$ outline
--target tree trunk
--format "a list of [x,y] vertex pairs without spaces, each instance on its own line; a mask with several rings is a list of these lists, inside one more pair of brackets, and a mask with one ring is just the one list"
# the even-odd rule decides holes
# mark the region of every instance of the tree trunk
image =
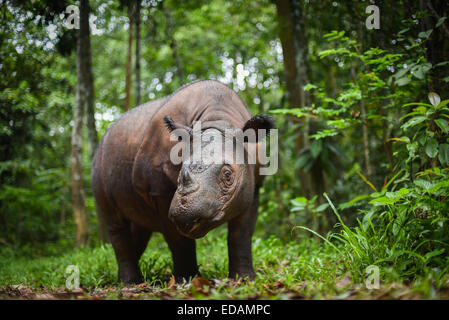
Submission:
[[[98,136],[95,123],[95,94],[92,67],[92,63],[90,39],[90,31],[88,28],[86,36],[84,34],[85,40],[83,46],[83,56],[84,58],[82,67],[85,79],[86,93],[86,102],[85,100],[86,114],[85,116],[87,131],[89,150],[89,156],[92,162],[98,143]],[[109,235],[101,213],[97,211],[99,239],[104,242],[109,242]],[[89,12],[87,12],[87,16],[89,16]]]
[[370,177],[373,173],[371,165],[370,157],[369,136],[369,130],[368,126],[367,115],[364,101],[363,96],[363,92],[360,101],[360,107],[362,123],[363,145],[366,170],[366,174]]
[[390,173],[393,173],[394,165],[393,155],[392,151],[391,144],[388,140],[389,140],[389,120],[387,120],[388,114],[388,110],[386,110],[386,108],[382,106],[380,111],[382,118],[382,140],[384,152],[387,159],[388,160],[389,168],[388,168]]
[[[279,35],[283,52],[283,57],[284,71],[288,97],[288,101],[291,108],[300,107],[298,108],[304,107],[304,96],[301,82],[297,56],[297,50],[294,36],[295,32],[293,24],[292,13],[292,9],[289,0],[276,0],[277,16],[279,28]],[[310,199],[313,193],[312,186],[312,181],[310,173],[301,173],[300,176],[301,187],[303,191],[304,196]],[[307,144],[307,142],[303,134],[298,137],[296,144],[297,151],[303,149]],[[299,122],[304,125],[304,121],[300,120],[296,117],[292,117],[292,121]]]
[[134,10],[135,8],[134,1],[130,1],[128,8],[129,27],[128,40],[128,50],[126,70],[125,95],[126,93],[125,99],[124,110],[127,111],[130,109],[131,99],[132,75],[132,50],[133,40],[134,18]]
[[[425,55],[427,60],[434,66],[447,60],[447,53],[449,50],[449,27],[448,20],[444,21],[438,28],[434,27],[438,20],[449,12],[449,4],[447,0],[438,0],[428,1],[420,0],[420,11],[426,11],[431,15],[424,18],[420,23],[423,31],[434,29],[434,30],[427,41],[425,41],[426,51]],[[443,79],[449,74],[449,65],[445,65],[430,69],[429,75],[430,75],[429,91],[433,91],[438,93],[441,95],[445,95],[447,91],[447,83],[445,83]],[[444,100],[447,97],[443,97]]]
[[136,47],[135,60],[136,58],[135,65],[135,71],[136,77],[135,81],[136,91],[135,104],[136,106],[140,105],[141,95],[141,90],[140,83],[141,79],[140,56],[140,22],[141,0],[137,0],[136,5],[135,17],[136,33]]
[[74,113],[72,133],[72,141],[71,160],[72,168],[71,185],[73,206],[76,229],[75,239],[77,248],[88,243],[88,221],[87,212],[85,204],[85,198],[83,182],[82,165],[82,136],[83,114],[90,98],[93,94],[92,87],[89,87],[88,81],[89,81],[86,68],[89,62],[88,55],[90,51],[89,44],[90,40],[89,33],[89,15],[88,0],[80,0],[80,26],[77,43],[77,78],[76,99],[74,109]]
[[301,87],[298,68],[296,61],[296,49],[293,35],[294,33],[291,14],[291,9],[289,0],[276,0],[277,15],[280,39],[283,52],[283,59],[285,78],[288,95],[288,99],[291,107],[300,107],[304,105],[301,96]]
[[327,93],[329,97],[335,98],[336,97],[337,89],[336,70],[335,66],[332,64],[333,65],[329,66],[328,73],[328,77],[329,81],[327,83]]
[[[366,174],[370,177],[372,176],[373,172],[371,164],[370,147],[370,139],[368,122],[367,117],[367,113],[364,98],[365,88],[359,85],[361,93],[361,96],[359,104],[361,114],[362,126],[362,133],[364,154]],[[366,40],[364,36],[364,33],[362,29],[362,24],[358,23],[357,29],[358,39],[361,45],[360,52],[364,52],[364,44]],[[355,72],[355,65],[351,71],[355,83],[358,83],[357,76]]]
[[184,84],[184,72],[181,59],[178,52],[178,45],[174,37],[174,22],[168,9],[164,6],[162,1],[161,5],[167,22],[167,24],[166,35],[169,40],[173,59],[176,65],[176,71],[180,82],[180,86]]

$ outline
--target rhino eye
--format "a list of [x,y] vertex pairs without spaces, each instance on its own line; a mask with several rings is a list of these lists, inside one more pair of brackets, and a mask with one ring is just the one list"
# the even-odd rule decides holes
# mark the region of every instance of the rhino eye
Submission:
[[233,183],[234,178],[234,174],[232,170],[227,166],[224,166],[221,172],[221,178],[222,184],[226,187],[230,187]]

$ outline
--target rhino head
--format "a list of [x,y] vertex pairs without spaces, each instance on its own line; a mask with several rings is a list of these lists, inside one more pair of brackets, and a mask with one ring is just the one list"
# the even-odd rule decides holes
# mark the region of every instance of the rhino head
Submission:
[[[253,202],[258,176],[256,163],[249,161],[250,157],[249,152],[254,152],[254,146],[259,146],[263,138],[257,135],[259,129],[265,129],[267,133],[274,127],[274,122],[271,117],[263,115],[257,115],[248,120],[242,129],[234,129],[226,121],[211,121],[202,124],[200,129],[186,127],[177,123],[167,116],[164,119],[168,128],[172,132],[177,129],[185,130],[189,137],[187,144],[190,146],[189,151],[183,157],[177,183],[177,189],[173,197],[169,211],[169,219],[173,222],[180,233],[185,236],[193,239],[203,237],[212,229],[246,211]],[[253,135],[245,134],[252,129]],[[232,147],[225,147],[230,141]],[[239,149],[239,142],[243,148]],[[253,148],[248,148],[252,144]]]

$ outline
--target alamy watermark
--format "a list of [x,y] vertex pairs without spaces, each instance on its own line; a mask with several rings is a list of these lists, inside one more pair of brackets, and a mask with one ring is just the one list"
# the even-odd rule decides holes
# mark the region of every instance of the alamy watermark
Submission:
[[380,287],[380,272],[379,267],[374,265],[370,265],[365,269],[365,273],[368,275],[365,281],[365,284],[366,288],[370,290],[375,289],[379,289]]
[[65,271],[66,277],[67,275],[66,282],[66,288],[70,290],[74,290],[79,289],[80,285],[80,271],[78,266],[76,265],[68,265]]
[[370,5],[366,8],[365,13],[369,14],[365,22],[366,28],[369,30],[376,29],[380,29],[380,10],[378,6],[374,5]]
[[[78,6],[74,5],[70,5],[68,6],[67,6],[65,11],[66,15],[68,15],[63,24],[68,29],[80,29],[80,10]],[[97,34],[98,31],[95,24],[96,16],[91,14],[90,16],[89,14],[89,25],[91,30],[93,34]]]
[[[178,141],[170,150],[170,160],[175,166],[185,162],[200,163],[206,166],[213,164],[242,164],[259,165],[259,175],[272,175],[276,173],[278,169],[278,129],[248,129],[244,131],[240,129],[230,128],[221,129],[213,128],[202,129],[202,122],[196,121],[191,129],[187,128],[178,128],[172,131],[170,137],[170,141]],[[269,138],[269,151],[266,142]]]
[[80,27],[80,14],[79,7],[74,5],[68,5],[65,11],[68,16],[65,22],[65,27],[69,29],[79,29]]

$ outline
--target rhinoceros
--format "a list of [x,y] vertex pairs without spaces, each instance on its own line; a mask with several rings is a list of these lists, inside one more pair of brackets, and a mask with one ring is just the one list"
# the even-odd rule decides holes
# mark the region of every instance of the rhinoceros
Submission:
[[[173,163],[170,156],[171,149],[179,142],[171,137],[173,130],[182,128],[191,133],[195,123],[202,123],[200,136],[229,134],[234,129],[274,129],[274,121],[271,117],[259,114],[253,117],[239,95],[226,85],[214,80],[202,80],[185,85],[169,96],[143,104],[125,113],[107,130],[100,143],[92,163],[92,185],[98,209],[106,224],[118,265],[118,280],[126,284],[143,282],[138,263],[153,231],[162,233],[172,253],[173,273],[177,281],[187,280],[199,274],[196,255],[195,239],[202,237],[212,229],[226,222],[228,226],[229,277],[254,279],[255,275],[252,263],[251,240],[256,223],[260,188],[264,178],[257,170],[259,163],[252,164],[247,161],[239,164],[228,161],[204,162],[208,155],[202,153],[199,161],[193,162],[191,154],[187,154],[180,163]],[[245,153],[250,142],[245,141]],[[263,143],[259,137],[255,144]]]

